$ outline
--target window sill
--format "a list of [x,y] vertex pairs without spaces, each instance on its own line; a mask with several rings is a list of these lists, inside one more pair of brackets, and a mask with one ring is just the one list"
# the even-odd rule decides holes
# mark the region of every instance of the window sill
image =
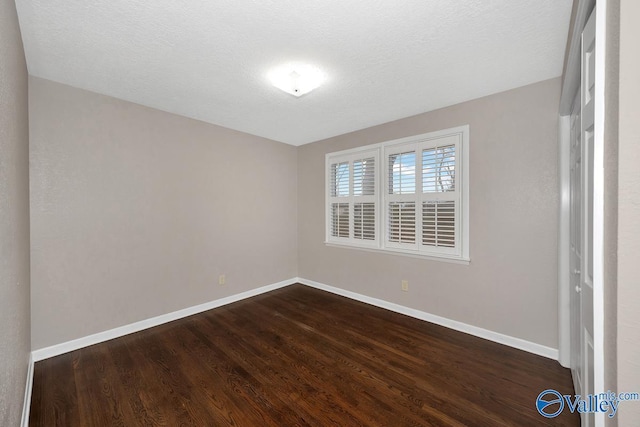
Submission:
[[387,254],[428,260],[444,262],[463,265],[470,265],[470,259],[458,257],[442,255],[432,255],[387,248],[383,249],[375,247],[365,246],[360,246],[348,244],[343,244],[325,241],[325,246],[347,249],[351,249],[382,254]]

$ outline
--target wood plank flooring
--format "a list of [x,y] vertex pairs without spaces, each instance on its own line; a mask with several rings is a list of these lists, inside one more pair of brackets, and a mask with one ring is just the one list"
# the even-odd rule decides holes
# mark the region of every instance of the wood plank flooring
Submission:
[[551,421],[541,416],[535,408],[535,399],[542,390],[553,388],[565,394],[574,394],[569,372],[554,361],[308,287],[295,285],[160,326],[39,362],[35,365],[30,424],[34,426],[473,426],[578,426],[579,418],[566,411]]

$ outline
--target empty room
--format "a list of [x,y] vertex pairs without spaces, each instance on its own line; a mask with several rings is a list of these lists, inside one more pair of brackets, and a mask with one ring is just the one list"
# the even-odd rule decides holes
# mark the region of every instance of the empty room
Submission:
[[640,264],[639,98],[640,94],[640,3],[634,0],[432,0],[192,1],[0,0],[0,426],[640,426]]

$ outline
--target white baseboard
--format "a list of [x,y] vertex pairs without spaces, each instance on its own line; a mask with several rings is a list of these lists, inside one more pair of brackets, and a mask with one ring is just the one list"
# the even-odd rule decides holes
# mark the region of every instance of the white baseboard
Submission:
[[201,304],[126,325],[55,345],[36,350],[32,352],[32,357],[35,362],[59,355],[85,347],[103,342],[176,320],[248,298],[290,285],[296,283],[297,278],[293,278],[280,282]]
[[345,290],[307,279],[297,277],[202,304],[137,322],[70,341],[33,351],[31,364],[30,378],[32,378],[32,367],[35,362],[106,341],[176,320],[248,298],[293,284],[298,283],[329,292],[395,312],[443,326],[455,330],[555,360],[558,360],[558,350],[545,346],[485,329],[390,302]]
[[33,353],[30,353],[29,357],[29,361],[27,374],[25,391],[21,423],[21,427],[28,427],[29,423],[30,408],[32,391],[33,381],[34,367],[34,363]]
[[452,329],[505,345],[558,361],[558,350],[528,341],[467,324],[425,312],[389,302],[338,288],[314,281],[298,277],[296,281],[301,284],[329,292],[372,305]]

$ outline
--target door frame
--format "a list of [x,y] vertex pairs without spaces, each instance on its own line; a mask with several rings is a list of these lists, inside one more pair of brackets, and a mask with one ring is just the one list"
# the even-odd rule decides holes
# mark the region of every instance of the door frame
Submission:
[[[594,139],[593,216],[593,279],[594,301],[594,369],[593,376],[595,393],[604,392],[604,333],[604,149],[606,36],[607,0],[578,0],[575,22],[571,38],[560,103],[559,132],[559,189],[560,199],[558,249],[558,281],[559,361],[564,367],[569,367],[571,358],[570,341],[570,299],[569,236],[569,198],[570,182],[569,177],[570,157],[569,153],[570,135],[570,118],[572,101],[580,87],[580,42],[582,31],[593,8],[597,4],[596,13],[595,103]],[[595,418],[595,426],[604,426],[604,414],[598,413]]]

